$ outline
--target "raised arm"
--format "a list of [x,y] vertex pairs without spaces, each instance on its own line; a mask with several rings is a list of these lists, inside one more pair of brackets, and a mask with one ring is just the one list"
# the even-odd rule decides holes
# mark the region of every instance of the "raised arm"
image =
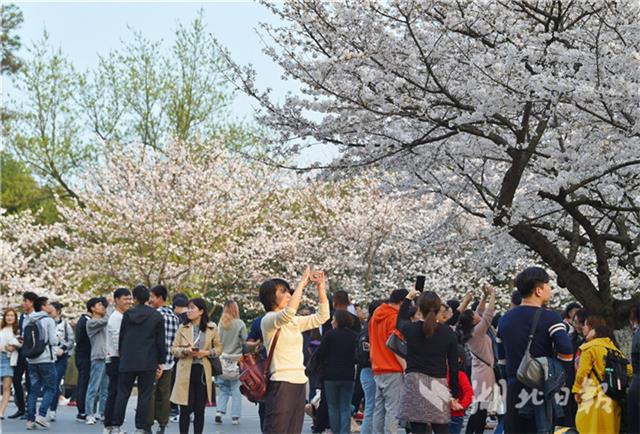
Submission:
[[407,294],[400,307],[397,318],[395,328],[400,331],[402,331],[402,327],[411,322],[409,314],[410,309],[412,304],[416,297],[422,293],[414,288]]
[[320,327],[323,324],[329,319],[330,315],[329,302],[326,293],[326,280],[323,271],[316,271],[310,276],[310,280],[316,284],[318,294],[319,302],[318,310],[315,314],[306,316],[298,316],[297,318],[301,333],[302,332]]
[[[474,335],[481,334],[486,334],[492,322],[495,309],[495,288],[485,284],[483,287],[484,294],[476,312],[482,316],[481,320],[474,328],[473,333]],[[485,305],[485,301],[489,302]],[[480,308],[482,304],[482,311]]]
[[265,315],[261,324],[265,331],[271,331],[280,328],[293,320],[300,304],[303,291],[311,279],[311,270],[308,265],[304,272],[301,280],[297,286],[286,308],[276,312],[270,312]]

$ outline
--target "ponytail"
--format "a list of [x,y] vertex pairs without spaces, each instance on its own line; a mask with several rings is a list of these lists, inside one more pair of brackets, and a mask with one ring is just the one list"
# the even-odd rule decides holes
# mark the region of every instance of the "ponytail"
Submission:
[[424,318],[423,325],[423,332],[426,337],[431,337],[435,332],[438,324],[437,321],[437,315],[440,310],[442,302],[436,293],[432,291],[427,291],[422,294],[419,299],[418,304]]
[[437,325],[437,316],[435,312],[429,311],[423,322],[423,332],[426,337],[431,337],[435,332]]

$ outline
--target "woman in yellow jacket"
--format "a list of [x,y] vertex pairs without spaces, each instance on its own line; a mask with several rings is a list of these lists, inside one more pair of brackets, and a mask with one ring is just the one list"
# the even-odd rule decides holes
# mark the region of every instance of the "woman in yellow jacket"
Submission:
[[[604,379],[605,369],[605,358],[609,350],[620,352],[614,341],[613,334],[607,326],[600,325],[590,330],[587,336],[587,342],[579,347],[579,363],[574,384],[572,390],[578,403],[578,409],[576,417],[576,428],[580,434],[596,434],[605,433],[616,434],[620,432],[621,418],[621,407],[619,403],[605,394],[597,378]],[[630,377],[632,373],[631,366],[627,364],[628,374]]]
[[222,352],[222,346],[218,331],[214,324],[208,322],[205,301],[199,297],[189,301],[187,315],[189,322],[179,327],[172,348],[173,355],[178,358],[176,378],[170,400],[174,403],[180,405],[179,432],[185,434],[189,432],[190,414],[194,412],[194,434],[203,434],[205,405],[212,400],[212,367],[209,357],[219,356]]

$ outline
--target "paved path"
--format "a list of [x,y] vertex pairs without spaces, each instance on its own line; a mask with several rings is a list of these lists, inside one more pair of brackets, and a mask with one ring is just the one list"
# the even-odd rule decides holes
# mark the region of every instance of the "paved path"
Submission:
[[[81,433],[85,434],[101,434],[103,428],[102,424],[90,425],[76,422],[75,417],[77,413],[76,407],[60,406],[58,408],[57,422],[52,422],[50,428],[46,430],[41,428],[31,431],[26,431],[26,420],[6,420],[0,421],[0,434],[22,434],[44,432],[67,434]],[[223,419],[223,424],[214,424],[215,407],[206,407],[204,432],[208,434],[253,434],[260,433],[257,406],[243,399],[241,420],[239,425],[232,425],[230,418]],[[129,401],[124,428],[128,434],[132,434],[135,430],[134,421],[136,398],[132,397]],[[166,434],[178,434],[178,423],[170,423]],[[310,433],[310,419],[306,418],[303,433]],[[11,402],[5,414],[9,415],[15,413],[15,408]],[[189,433],[193,433],[193,428],[191,424]]]
[[[61,404],[58,409],[56,422],[52,422],[50,428],[46,430],[41,428],[31,431],[26,430],[26,420],[8,420],[0,421],[0,434],[29,434],[39,432],[43,433],[47,432],[65,434],[101,434],[103,427],[100,423],[93,425],[75,422],[77,411],[75,407],[70,407]],[[214,424],[215,407],[206,407],[204,432],[208,434],[260,434],[257,406],[243,398],[241,421],[239,425],[232,425],[229,417],[224,419],[222,424]],[[137,399],[134,395],[129,401],[124,428],[128,434],[132,434],[135,430],[134,419]],[[166,434],[179,434],[177,423],[170,423]],[[310,433],[311,419],[306,416],[303,433]],[[11,402],[6,413],[7,415],[15,413],[15,408]],[[399,429],[397,434],[404,434],[404,429]],[[193,428],[191,424],[189,433],[193,433]],[[488,430],[484,433],[491,433],[493,430]]]

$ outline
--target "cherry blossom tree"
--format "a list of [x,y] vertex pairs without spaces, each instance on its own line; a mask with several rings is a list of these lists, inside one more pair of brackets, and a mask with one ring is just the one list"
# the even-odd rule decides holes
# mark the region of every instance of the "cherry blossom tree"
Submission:
[[288,155],[310,145],[336,146],[342,154],[330,167],[351,169],[372,166],[405,174],[407,188],[435,194],[484,224],[503,255],[512,255],[514,245],[534,253],[556,273],[559,285],[566,287],[578,301],[623,323],[632,304],[638,301],[637,280],[640,274],[640,80],[640,6],[633,0],[615,2],[499,1],[396,0],[390,3],[313,1],[266,5],[282,19],[283,25],[264,25],[263,32],[272,41],[266,51],[284,70],[284,78],[300,81],[303,95],[289,95],[283,103],[275,103],[268,92],[256,88],[254,69],[235,65],[227,53],[236,83],[261,103],[260,121],[275,132],[273,153]]
[[60,211],[69,232],[70,266],[83,283],[98,291],[106,292],[116,286],[143,283],[149,286],[162,283],[179,290],[205,293],[208,287],[226,283],[230,276],[228,251],[231,245],[242,241],[247,227],[255,225],[266,207],[261,202],[274,187],[275,178],[269,176],[265,169],[250,166],[239,158],[234,158],[219,144],[211,144],[204,153],[173,142],[161,152],[140,146],[112,152],[85,180],[86,189],[79,195],[85,206],[63,206]]
[[[367,302],[386,295],[392,289],[411,286],[416,274],[427,274],[427,285],[449,299],[499,275],[482,260],[490,249],[474,250],[484,232],[478,230],[477,223],[450,206],[442,207],[432,200],[433,195],[395,193],[392,185],[402,179],[373,171],[346,178],[310,178],[252,163],[216,142],[203,146],[186,145],[176,142],[159,152],[143,146],[113,152],[84,180],[85,190],[78,195],[84,206],[60,205],[60,212],[68,234],[63,267],[75,287],[94,293],[107,293],[119,285],[131,286],[141,282],[149,286],[162,283],[172,290],[204,295],[217,304],[233,296],[247,309],[258,310],[256,286],[266,278],[277,275],[294,281],[309,262],[327,273],[332,290],[347,289],[356,301]],[[513,268],[518,256],[511,256],[504,266]],[[435,234],[425,240],[424,233]]]
[[45,225],[36,222],[36,216],[29,211],[25,211],[15,214],[7,214],[5,210],[0,210],[0,306],[16,306],[22,293],[26,291],[32,291],[49,297],[53,300],[61,301],[67,306],[66,313],[72,313],[76,311],[80,298],[76,289],[72,284],[62,265],[66,256],[62,245],[68,239],[64,226],[58,223]]

